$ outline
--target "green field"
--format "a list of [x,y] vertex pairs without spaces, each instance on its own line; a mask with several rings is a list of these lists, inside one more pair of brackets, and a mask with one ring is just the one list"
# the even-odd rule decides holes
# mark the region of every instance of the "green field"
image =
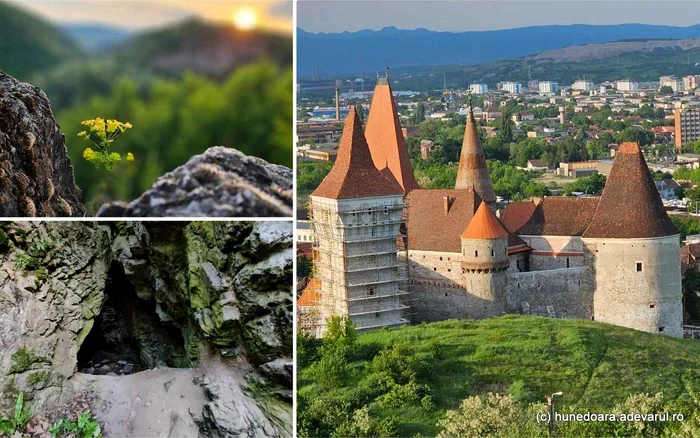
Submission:
[[[335,425],[323,424],[334,419],[327,415],[321,419],[313,407],[325,403],[335,409],[352,411],[366,405],[377,420],[395,417],[398,436],[435,436],[441,429],[436,425],[448,409],[456,409],[462,400],[473,395],[484,395],[489,392],[512,394],[525,403],[544,403],[544,395],[559,391],[565,393],[558,401],[560,407],[570,406],[576,412],[594,411],[607,413],[631,394],[663,392],[665,403],[682,410],[689,406],[690,391],[700,391],[700,381],[686,372],[700,367],[700,345],[697,341],[672,338],[594,322],[510,315],[481,321],[456,320],[360,334],[347,362],[348,370],[337,385],[320,379],[316,369],[320,354],[308,353],[314,349],[302,347],[300,351],[299,392],[299,415],[300,435],[333,434]],[[382,397],[378,366],[370,364],[380,351],[399,345],[408,352],[405,363],[417,361],[415,382],[428,386],[434,406],[407,402],[395,408],[387,408],[377,401]],[[335,418],[344,418],[339,412]]]

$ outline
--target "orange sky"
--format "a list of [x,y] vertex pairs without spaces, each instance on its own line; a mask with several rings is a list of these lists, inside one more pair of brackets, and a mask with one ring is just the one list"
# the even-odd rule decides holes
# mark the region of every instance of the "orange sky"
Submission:
[[194,1],[190,0],[46,0],[14,0],[13,2],[29,9],[53,21],[64,22],[94,22],[132,29],[141,29],[162,26],[182,19],[189,15],[196,15],[210,20],[232,23],[234,12],[243,7],[251,7],[258,13],[260,27],[281,32],[292,33],[292,7],[291,0]]

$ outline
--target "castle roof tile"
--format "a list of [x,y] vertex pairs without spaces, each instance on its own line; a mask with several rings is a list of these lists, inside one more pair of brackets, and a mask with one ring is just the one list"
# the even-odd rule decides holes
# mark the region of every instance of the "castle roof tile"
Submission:
[[638,144],[633,142],[621,143],[591,224],[583,234],[583,238],[643,238],[669,236],[679,234],[678,230],[668,216],[658,193],[653,179]]
[[408,151],[402,131],[395,102],[392,95],[391,87],[387,78],[379,78],[375,87],[374,92],[366,125],[365,134],[374,164],[379,169],[388,169],[402,189],[406,193],[419,187],[415,179],[408,155]]
[[503,225],[490,209],[485,202],[482,202],[478,208],[472,219],[467,227],[461,235],[461,238],[470,239],[491,239],[506,238],[509,234]]
[[375,166],[372,160],[359,117],[354,107],[347,116],[343,133],[339,146],[337,159],[332,169],[312,195],[332,199],[347,199],[382,196],[402,195],[403,191],[396,182],[386,178]]

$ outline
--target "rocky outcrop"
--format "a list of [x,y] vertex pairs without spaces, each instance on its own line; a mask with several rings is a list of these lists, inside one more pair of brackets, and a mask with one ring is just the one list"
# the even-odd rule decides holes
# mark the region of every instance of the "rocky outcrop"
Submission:
[[65,140],[53,115],[49,101],[45,93],[32,85],[20,82],[0,71],[0,217],[28,217],[83,216],[82,193],[75,185],[73,168],[67,154]]
[[292,171],[288,168],[268,163],[262,159],[245,155],[235,149],[220,147],[214,147],[207,150],[204,154],[192,157],[186,164],[160,177],[149,190],[131,203],[115,202],[103,205],[96,214],[100,217],[292,217],[293,183]]
[[[124,223],[70,222],[31,223],[19,222],[0,224],[0,412],[11,408],[18,391],[23,391],[35,413],[69,401],[87,390],[94,396],[93,412],[105,423],[105,434],[119,436],[126,426],[153,431],[148,409],[129,408],[129,417],[117,420],[120,410],[117,400],[157,400],[172,408],[177,428],[210,436],[291,436],[292,314],[292,222],[132,222]],[[126,342],[136,351],[128,360],[137,362],[131,375],[131,363],[121,365],[118,372],[99,376],[77,371],[102,344]],[[179,383],[180,392],[138,383],[140,378],[151,382],[150,377]],[[115,324],[127,315],[129,324]],[[162,348],[166,336],[172,347]],[[115,317],[108,312],[127,312]]]

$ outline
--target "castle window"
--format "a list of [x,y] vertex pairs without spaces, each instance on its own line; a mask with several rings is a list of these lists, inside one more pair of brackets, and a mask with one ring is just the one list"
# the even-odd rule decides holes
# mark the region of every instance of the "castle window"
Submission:
[[447,272],[451,272],[451,268],[450,270],[448,267]]
[[570,266],[570,260],[567,256],[566,263],[566,267],[569,268]]
[[491,255],[492,257],[495,256],[495,253],[493,249],[491,251]]
[[437,269],[438,268],[434,267],[434,271],[437,271]]
[[650,309],[654,309],[655,308],[655,304],[654,303],[650,303],[649,306]]
[[478,250],[475,250],[475,257],[478,257]]
[[442,261],[443,259],[443,257],[440,257],[439,260]]
[[658,330],[660,333],[664,331],[664,327],[659,327]]
[[637,262],[636,265],[636,271],[638,272],[642,272],[642,262]]
[[368,290],[368,294],[369,296],[373,296],[375,292],[374,287],[370,287]]

